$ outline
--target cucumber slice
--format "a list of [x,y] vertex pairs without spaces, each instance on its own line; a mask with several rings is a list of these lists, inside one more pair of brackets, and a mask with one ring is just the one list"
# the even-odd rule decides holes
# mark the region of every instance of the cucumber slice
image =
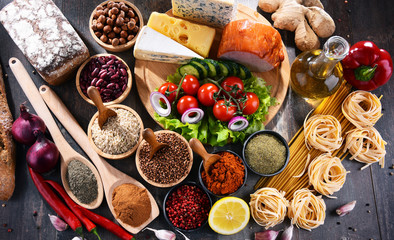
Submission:
[[189,64],[182,65],[182,66],[178,68],[178,72],[182,77],[186,74],[192,75],[196,77],[198,79],[202,79],[200,78],[204,76],[204,73],[200,66],[197,65],[193,63],[187,63]]
[[236,64],[240,67],[240,73],[239,77],[242,79],[250,79],[248,78],[252,77],[252,75],[249,69],[245,66],[241,64],[237,64],[239,63]]
[[219,61],[218,63],[220,67],[221,71],[221,76],[225,77],[230,76],[234,75],[233,74],[233,70],[231,66],[226,62],[222,61]]
[[203,79],[204,79],[208,77],[209,69],[209,67],[207,63],[200,59],[194,58],[196,59],[192,59],[189,63],[190,65],[190,63],[194,64],[198,66],[202,69],[203,73],[203,75],[200,75],[202,80]]
[[209,72],[208,76],[212,78],[217,76],[220,75],[221,71],[220,67],[217,61],[210,59],[204,59],[204,61],[208,64],[209,68]]
[[224,61],[232,68],[233,72],[231,76],[239,76],[240,72],[240,68],[237,63],[236,63],[232,61]]

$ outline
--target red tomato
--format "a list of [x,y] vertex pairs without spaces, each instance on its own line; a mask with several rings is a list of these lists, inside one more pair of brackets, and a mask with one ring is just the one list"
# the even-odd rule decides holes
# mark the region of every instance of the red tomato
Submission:
[[218,100],[213,107],[213,113],[216,118],[218,120],[226,122],[232,119],[237,110],[234,103],[232,102],[231,101],[231,106],[226,106],[226,104],[224,100],[222,99],[220,100]]
[[[159,92],[166,96],[169,102],[172,103],[175,99],[176,95],[176,91],[174,91],[178,88],[176,84],[168,82],[166,82],[159,87],[158,92]],[[164,103],[164,100],[161,101]],[[172,93],[169,93],[170,92]]]
[[254,113],[255,113],[259,106],[259,99],[257,95],[255,93],[251,92],[247,92],[246,95],[247,99],[245,103],[243,105],[241,102],[241,108],[243,108],[243,114],[246,115],[250,115]]
[[[221,84],[221,87],[228,92],[232,92],[231,95],[232,96],[235,98],[241,97],[241,93],[242,94],[244,90],[244,86],[243,82],[240,78],[233,76],[229,76],[231,77],[227,77]],[[237,91],[235,90],[236,88],[237,90]]]
[[186,95],[180,98],[177,104],[177,109],[178,113],[182,115],[185,111],[191,108],[198,108],[198,102],[196,98],[195,97]]
[[197,93],[200,87],[200,84],[198,80],[195,76],[191,75],[186,75],[182,83],[182,88],[185,94],[188,95],[195,96]]
[[218,92],[219,90],[219,89],[216,85],[211,83],[207,83],[207,84],[202,85],[199,89],[197,94],[199,102],[205,106],[213,106],[215,103],[215,101],[213,97],[214,93]]

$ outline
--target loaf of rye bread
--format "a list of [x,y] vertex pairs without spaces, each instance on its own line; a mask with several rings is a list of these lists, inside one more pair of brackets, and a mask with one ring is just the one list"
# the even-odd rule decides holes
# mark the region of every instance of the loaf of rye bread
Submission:
[[0,20],[13,40],[29,61],[45,81],[53,85],[57,85],[70,78],[70,76],[89,56],[89,52],[86,46],[68,21],[57,6],[50,0],[15,0],[3,8],[0,12]]
[[8,200],[12,195],[14,191],[15,185],[15,145],[11,133],[13,119],[10,111],[8,105],[5,92],[5,88],[2,71],[0,65],[0,200]]

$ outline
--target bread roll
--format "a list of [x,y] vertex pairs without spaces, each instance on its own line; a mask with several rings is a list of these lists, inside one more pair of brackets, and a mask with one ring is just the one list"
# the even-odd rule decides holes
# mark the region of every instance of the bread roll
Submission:
[[12,138],[11,131],[13,121],[11,113],[9,109],[6,97],[2,71],[0,65],[0,200],[8,200],[12,196],[15,186],[15,146]]
[[269,71],[278,66],[284,59],[284,50],[281,38],[279,32],[272,27],[261,23],[245,19],[230,22],[223,30],[222,37],[219,47],[218,54],[218,58],[230,60],[240,63],[248,67],[251,71],[258,72],[262,72]]

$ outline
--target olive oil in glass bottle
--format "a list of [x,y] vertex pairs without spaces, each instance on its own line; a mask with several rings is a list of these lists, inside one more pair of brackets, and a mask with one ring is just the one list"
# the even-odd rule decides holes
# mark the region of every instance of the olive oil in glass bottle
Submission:
[[343,70],[340,62],[348,53],[349,49],[349,45],[346,40],[338,36],[333,36],[327,40],[327,41],[324,45],[322,50],[318,49],[316,50],[306,51],[297,56],[291,66],[290,79],[292,89],[298,94],[304,98],[313,100],[325,98],[333,94],[340,86],[343,80]]

